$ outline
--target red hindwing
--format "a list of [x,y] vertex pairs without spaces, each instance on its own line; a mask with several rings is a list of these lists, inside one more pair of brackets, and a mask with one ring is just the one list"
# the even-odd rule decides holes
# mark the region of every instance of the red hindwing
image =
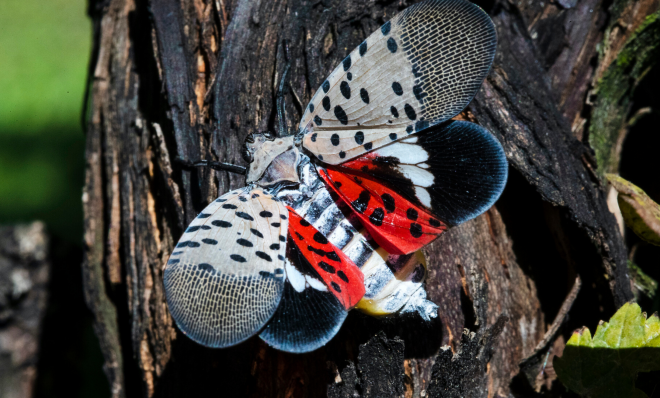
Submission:
[[429,211],[418,205],[414,204],[392,189],[369,177],[350,174],[331,168],[319,170],[322,178],[346,203],[350,205],[364,226],[375,241],[388,252],[392,254],[409,254],[421,248],[431,242],[447,229],[446,225],[434,217]]
[[358,303],[365,293],[364,278],[362,271],[340,250],[326,239],[326,237],[289,207],[289,242],[293,242],[312,266],[318,273],[328,288],[337,298],[346,309],[350,309]]

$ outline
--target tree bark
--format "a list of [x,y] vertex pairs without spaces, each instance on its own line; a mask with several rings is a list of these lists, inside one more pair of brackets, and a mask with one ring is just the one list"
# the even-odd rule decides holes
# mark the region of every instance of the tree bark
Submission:
[[[289,127],[295,126],[307,101],[329,73],[354,47],[413,0],[270,0],[109,0],[89,2],[95,32],[87,104],[87,169],[83,199],[85,214],[85,257],[83,272],[87,304],[92,309],[113,397],[192,396],[206,393],[253,397],[509,396],[550,385],[550,393],[562,390],[538,359],[551,357],[561,345],[561,334],[611,315],[614,309],[633,298],[626,264],[627,252],[614,215],[608,210],[606,196],[589,144],[590,100],[588,94],[648,14],[658,9],[658,0],[616,1],[608,10],[602,0],[542,2],[479,2],[494,20],[498,34],[498,50],[493,69],[471,106],[460,117],[483,124],[502,142],[511,166],[509,183],[499,202],[490,211],[444,234],[426,250],[430,271],[426,291],[439,308],[439,319],[426,323],[413,316],[376,319],[352,312],[339,334],[325,347],[309,354],[295,355],[275,351],[256,338],[229,349],[213,350],[194,344],[176,329],[166,307],[162,277],[164,264],[185,227],[205,205],[224,192],[245,185],[242,177],[208,169],[184,170],[173,159],[211,159],[244,165],[239,153],[244,136],[251,132],[275,129],[275,92],[286,63],[284,45],[288,46],[291,65],[286,105]],[[625,17],[628,26],[613,33],[613,25]],[[607,51],[597,53],[606,36]]]

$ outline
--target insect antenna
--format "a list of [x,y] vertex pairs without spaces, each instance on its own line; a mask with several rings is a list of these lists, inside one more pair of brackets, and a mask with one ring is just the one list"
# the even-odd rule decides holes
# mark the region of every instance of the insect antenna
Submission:
[[185,167],[191,168],[192,167],[209,167],[214,170],[230,172],[243,175],[247,175],[247,170],[245,167],[222,162],[216,161],[203,160],[193,161],[184,160],[177,156],[175,159],[176,162],[181,164]]

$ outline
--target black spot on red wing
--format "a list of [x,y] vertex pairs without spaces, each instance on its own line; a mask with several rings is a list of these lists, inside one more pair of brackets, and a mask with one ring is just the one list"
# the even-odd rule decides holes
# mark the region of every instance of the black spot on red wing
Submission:
[[367,50],[367,43],[365,39],[359,46],[359,52],[360,56],[364,56],[366,54]]
[[407,211],[407,218],[414,221],[417,220],[418,216],[418,212],[413,208],[408,208]]
[[279,239],[281,242],[285,242],[286,240],[287,239],[283,236],[281,235],[280,234]]
[[368,207],[368,204],[371,198],[371,194],[367,191],[363,190],[360,194],[357,200],[353,201],[351,204],[355,210],[359,212],[360,213],[364,213]]
[[263,252],[259,251],[255,251],[255,255],[267,261],[272,262],[272,258],[267,254]]
[[272,250],[279,250],[280,248],[280,244],[274,243],[275,244],[271,244],[269,248]]
[[405,112],[409,119],[411,120],[415,120],[417,116],[415,111],[413,108],[413,107],[406,103],[404,107]]
[[295,233],[299,240],[304,240],[303,236],[301,235],[297,232],[295,232]]
[[262,217],[265,218],[271,217],[274,215],[271,212],[267,211],[262,211],[258,214]]
[[351,81],[352,79],[352,74],[353,73],[349,72],[348,71],[347,76],[348,81]]
[[276,227],[280,227],[281,225],[281,223],[277,222],[273,222],[275,223],[271,223],[271,226]]
[[369,171],[369,167],[366,165],[365,165],[361,167],[361,171],[366,173],[367,172]]
[[253,228],[250,228],[250,230],[252,233],[260,238],[263,238],[263,234],[259,231]]
[[384,216],[384,212],[383,208],[379,208],[381,207],[375,209],[369,218],[372,224],[376,225],[377,226],[381,226],[383,222]]
[[393,82],[392,84],[392,88],[395,94],[399,96],[400,96],[403,94],[403,90],[401,84],[398,82]]
[[222,207],[222,208],[227,209],[237,209],[237,206],[232,204],[224,204]]
[[330,110],[331,104],[330,106],[330,101],[329,97],[325,96],[322,100],[322,104],[325,110],[328,111]]
[[333,281],[331,283],[332,288],[336,291],[340,293],[341,293],[341,289],[339,285]]
[[390,132],[389,137],[391,140],[391,141],[395,141],[398,137],[399,136],[395,133],[391,133]]
[[216,220],[211,222],[211,224],[218,227],[227,228],[231,227],[232,225],[231,223],[226,221],[220,220]]
[[200,243],[191,241],[186,241],[182,242],[179,242],[176,247],[179,248],[188,247],[192,248],[199,247],[200,245]]
[[341,124],[346,125],[348,124],[348,119],[347,115],[341,106],[335,106],[334,111],[334,113],[336,117]]
[[246,247],[253,247],[253,243],[245,239],[241,238],[236,241],[239,245]]
[[372,141],[364,144],[364,147],[366,151],[370,151],[372,149],[373,145]]
[[397,108],[395,106],[391,106],[390,110],[392,114],[396,119],[397,117],[398,119],[399,115]]
[[316,142],[317,137],[317,133],[313,133],[310,138],[312,142]]
[[343,271],[339,270],[338,272],[337,270],[337,276],[345,282],[348,283],[349,281],[348,277],[347,277]]
[[358,184],[362,184],[362,179],[356,176],[354,176],[354,181]]
[[359,132],[356,132],[354,137],[356,142],[358,145],[362,145],[364,141],[364,133],[361,131],[357,131]]
[[218,241],[213,239],[205,238],[206,239],[202,239],[202,242],[206,244],[215,245],[219,242]]
[[342,94],[346,99],[350,99],[351,93],[350,85],[346,81],[342,81],[340,85],[340,91]]
[[339,153],[339,157],[342,159],[344,159],[346,157],[346,153],[344,151],[340,151]]
[[385,193],[381,195],[381,199],[383,200],[383,203],[387,212],[388,213],[392,213],[395,209],[395,201],[393,197],[389,194]]
[[341,262],[341,260],[337,253],[334,251],[328,251],[330,252],[326,252],[326,254],[327,258],[333,261],[337,262]]
[[368,92],[365,88],[361,88],[360,92],[360,96],[362,100],[365,104],[369,104],[370,100]]
[[351,62],[351,57],[349,54],[343,61],[342,63],[344,71],[348,71],[348,70],[351,66],[352,60]]
[[332,266],[328,264],[323,261],[320,261],[318,264],[320,268],[329,273],[334,274],[335,272],[335,268]]
[[215,269],[210,264],[206,263],[200,263],[199,265],[198,263],[198,268],[203,271],[214,273],[215,273]]
[[411,223],[410,230],[412,236],[416,238],[419,238],[421,235],[422,237],[422,229],[420,224],[415,223]]
[[243,256],[236,254],[232,254],[231,256],[230,254],[230,258],[235,261],[243,263],[247,261]]
[[206,213],[201,213],[196,217],[199,218],[207,218],[212,214]]
[[338,146],[340,142],[340,138],[338,134],[337,135],[336,133],[332,135],[330,140],[333,145],[334,146]]
[[390,37],[387,41],[387,46],[390,51],[390,52],[394,53],[397,51],[398,47],[398,46],[394,38],[392,37]]
[[430,225],[434,227],[438,227],[442,224],[437,220],[432,218],[429,220]]
[[314,241],[318,242],[316,243],[324,244],[324,245],[328,243],[328,241],[326,237],[322,234],[320,232],[316,232],[313,237]]
[[304,219],[301,218],[300,221],[300,225],[304,227],[309,227],[311,224]]
[[329,81],[326,80],[322,85],[322,88],[325,94],[326,93],[329,91],[330,86]]
[[314,118],[314,121],[317,126],[321,126],[322,124],[322,120],[317,114]]
[[341,188],[342,184],[341,182],[337,181],[334,182],[335,187],[340,188]]
[[391,22],[389,21],[387,22],[381,26],[381,31],[383,35],[387,35],[390,31],[391,27]]
[[236,212],[236,216],[243,219],[250,221],[254,221],[254,218],[248,214],[244,212]]

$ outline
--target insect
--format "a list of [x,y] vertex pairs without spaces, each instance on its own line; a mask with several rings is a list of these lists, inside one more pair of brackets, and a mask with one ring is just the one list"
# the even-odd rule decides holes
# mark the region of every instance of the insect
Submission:
[[[326,344],[337,332],[352,307],[375,316],[414,311],[425,319],[436,316],[438,306],[427,300],[423,286],[427,265],[420,249],[437,238],[444,231],[486,211],[500,195],[507,179],[507,162],[501,145],[486,129],[465,121],[449,121],[469,104],[488,72],[495,54],[496,36],[491,19],[478,7],[464,0],[427,0],[408,7],[367,38],[329,75],[307,105],[297,131],[287,135],[281,115],[279,137],[272,133],[251,134],[246,137],[243,156],[251,164],[246,172],[246,187],[226,193],[207,206],[184,232],[164,269],[164,281],[169,309],[181,331],[197,342],[210,347],[229,347],[256,335],[275,348],[291,352],[308,352]],[[214,162],[203,162],[221,170],[240,171],[240,167]]]

